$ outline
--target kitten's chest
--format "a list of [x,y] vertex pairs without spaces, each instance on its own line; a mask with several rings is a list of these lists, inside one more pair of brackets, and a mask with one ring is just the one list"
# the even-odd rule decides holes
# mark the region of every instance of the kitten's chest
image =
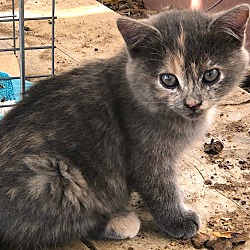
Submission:
[[164,161],[167,158],[175,158],[185,150],[185,148],[189,148],[196,140],[202,133],[201,124],[197,123],[192,124],[190,123],[184,124],[176,123],[173,121],[170,122],[150,122],[144,124],[140,123],[136,125],[132,129],[132,136],[129,141],[129,147],[134,148],[133,151],[141,152],[141,156]]
[[128,158],[132,158],[137,159],[146,164],[149,161],[157,163],[160,165],[168,159],[177,159],[179,155],[183,153],[184,150],[191,147],[204,133],[210,123],[207,121],[210,115],[205,115],[199,120],[187,120],[171,112],[164,114],[150,114],[142,109],[135,109],[124,117],[122,131],[126,130],[126,147],[128,154]]

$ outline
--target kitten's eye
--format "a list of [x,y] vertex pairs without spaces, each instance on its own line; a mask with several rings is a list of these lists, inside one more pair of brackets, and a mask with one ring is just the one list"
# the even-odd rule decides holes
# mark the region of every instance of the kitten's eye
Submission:
[[171,74],[161,74],[160,77],[160,81],[163,86],[163,87],[167,88],[171,88],[172,89],[179,85],[179,84],[178,80],[176,76]]
[[210,84],[215,82],[219,77],[220,75],[220,71],[217,69],[213,69],[206,71],[204,75],[203,76],[203,80],[202,78],[203,83],[209,83],[207,84],[211,83]]

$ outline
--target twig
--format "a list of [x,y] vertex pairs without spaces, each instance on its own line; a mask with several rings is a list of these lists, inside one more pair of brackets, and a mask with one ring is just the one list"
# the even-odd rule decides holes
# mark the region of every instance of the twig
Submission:
[[[215,191],[224,197],[232,202],[236,205],[241,209],[243,210],[242,206],[238,204],[238,203],[233,200],[229,198],[221,192],[219,191],[215,188],[213,188]],[[212,185],[211,188],[213,187]]]
[[[198,161],[199,163],[205,167],[206,165],[204,162],[194,155],[190,154],[188,154],[184,152],[184,154],[188,156],[188,157],[192,157]],[[215,139],[220,140],[215,136],[214,136],[211,134],[212,137],[215,137]]]
[[[206,180],[204,176],[201,172],[196,166],[192,164],[192,166],[196,169],[203,179],[205,181]],[[190,167],[190,165],[184,161],[187,166]]]
[[237,106],[244,105],[250,103],[250,99],[239,103],[232,103],[224,104],[220,104],[220,106]]
[[91,250],[98,250],[98,248],[90,241],[86,239],[81,239],[82,242]]
[[[229,198],[221,192],[217,190],[217,189],[212,186],[210,187],[213,188],[216,192],[225,197],[225,198],[229,200],[235,204],[241,209],[243,209],[242,206],[237,203],[233,200]],[[205,179],[205,178],[199,169],[194,165],[192,165],[199,173],[203,179],[204,181]],[[186,165],[190,167],[190,165],[185,162]]]
[[207,12],[214,8],[222,2],[224,0],[220,0],[205,10]]
[[[227,151],[238,150],[249,150],[249,148],[245,147],[235,147],[237,148],[233,148],[223,149],[223,151]],[[240,157],[239,156],[239,158],[240,158]]]

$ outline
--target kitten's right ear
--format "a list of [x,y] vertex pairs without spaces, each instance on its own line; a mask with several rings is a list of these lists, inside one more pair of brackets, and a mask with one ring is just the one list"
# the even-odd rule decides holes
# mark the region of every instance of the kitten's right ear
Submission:
[[152,47],[150,46],[156,43],[156,42],[159,43],[161,39],[161,33],[154,27],[150,25],[131,19],[122,17],[123,18],[118,18],[117,22],[117,26],[126,44],[129,51],[131,51],[141,48],[139,47],[146,49]]

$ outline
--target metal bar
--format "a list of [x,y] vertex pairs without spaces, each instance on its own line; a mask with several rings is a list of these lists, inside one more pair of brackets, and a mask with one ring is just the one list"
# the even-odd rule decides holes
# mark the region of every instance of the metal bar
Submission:
[[52,75],[56,74],[55,73],[55,0],[52,0],[52,46],[51,53],[52,63],[51,61],[52,65]]
[[[40,20],[49,20],[53,17],[49,16],[51,17],[38,17],[24,18],[24,21]],[[0,22],[12,22],[13,19],[11,18],[12,19],[8,19],[0,20]],[[19,18],[15,18],[15,21],[19,21]],[[57,19],[56,15],[54,18],[55,19]],[[10,17],[12,17],[11,15]]]
[[21,93],[22,95],[25,91],[25,41],[24,22],[24,0],[19,0],[19,40],[20,54],[19,52],[20,60],[20,75],[21,89]]
[[29,79],[34,78],[41,78],[54,76],[51,74],[43,74],[45,75],[39,75],[29,76],[25,77],[28,79],[31,78]]
[[0,108],[11,107],[12,107],[16,104],[11,104],[7,105],[8,104],[4,105],[1,105]]
[[[46,16],[48,17],[35,17],[25,18],[25,20],[50,20],[51,18],[51,16]],[[57,17],[54,18],[57,19]]]
[[[13,14],[13,15],[0,16],[0,18],[6,18],[15,17],[17,16]],[[14,0],[11,1],[14,2]],[[12,5],[13,7],[13,4]]]
[[[12,0],[12,16],[13,14],[12,22],[12,26],[13,38],[15,38],[16,29],[15,26],[15,16],[16,18],[15,11],[15,4],[14,0]],[[16,40],[14,39],[13,42],[13,46],[15,50],[16,48]],[[16,54],[16,49],[14,52],[15,56]]]
[[9,37],[5,38],[0,38],[0,40],[8,40],[17,39],[17,37]]
[[[51,74],[43,74],[45,75],[40,75],[26,76],[26,79],[37,78],[51,77],[53,75]],[[16,79],[20,79],[20,76],[16,76],[18,77],[8,77],[0,78],[0,80],[9,80]]]
[[[36,46],[34,47],[26,47],[23,49],[28,50],[44,49],[50,49],[53,47],[51,46]],[[19,48],[15,48],[17,49],[12,48],[9,48],[5,49],[0,49],[0,52],[13,51],[18,51],[21,49]]]
[[[39,78],[52,77],[55,73],[55,47],[56,49],[55,42],[55,21],[57,18],[55,15],[55,0],[52,0],[52,16],[48,17],[37,17],[25,18],[24,15],[25,12],[24,7],[24,0],[18,0],[18,4],[19,12],[18,19],[15,13],[15,0],[11,0],[12,2],[12,15],[6,16],[0,16],[0,22],[13,22],[13,37],[8,37],[0,38],[0,40],[13,40],[13,47],[15,48],[0,49],[0,52],[11,51],[15,51],[13,52],[19,51],[20,61],[20,76],[12,77],[8,77],[0,78],[0,80],[20,79],[21,89],[21,94],[25,94],[25,79]],[[24,22],[27,20],[49,20],[52,20],[51,25],[52,23],[51,33],[52,31],[51,38],[51,46],[45,46],[25,47],[25,37]],[[25,50],[35,50],[37,49],[51,49],[52,59],[51,64],[52,62],[52,70],[51,74],[25,76]],[[19,20],[19,49],[16,45],[16,41],[17,37],[15,35],[16,31],[15,22]],[[14,105],[8,104],[0,106],[1,107],[10,107]]]

